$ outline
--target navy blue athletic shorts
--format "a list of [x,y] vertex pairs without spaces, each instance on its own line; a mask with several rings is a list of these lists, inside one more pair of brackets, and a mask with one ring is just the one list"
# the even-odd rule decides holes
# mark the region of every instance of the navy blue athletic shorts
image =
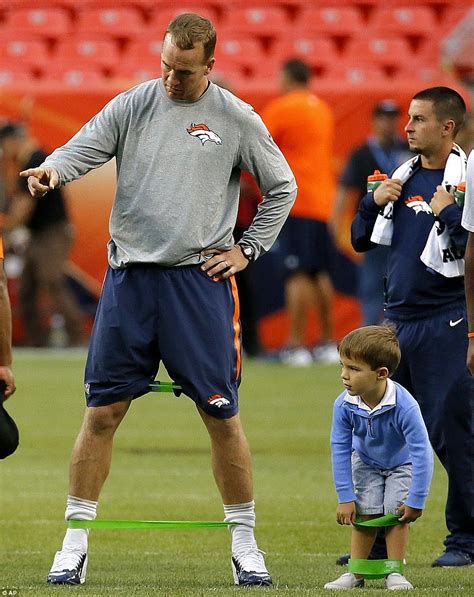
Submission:
[[278,245],[282,257],[283,275],[287,276],[293,273],[303,272],[312,275],[322,272],[332,272],[335,249],[327,224],[324,222],[308,218],[290,216],[286,221],[279,236]]
[[183,392],[207,413],[218,418],[230,418],[238,412],[238,390],[241,372],[241,346],[238,293],[234,277],[214,283],[198,266],[166,268],[144,263],[117,270],[109,268],[106,275],[91,337],[85,373],[85,392],[88,406],[102,406],[147,394],[149,383],[155,380],[161,360],[173,381],[182,386]]

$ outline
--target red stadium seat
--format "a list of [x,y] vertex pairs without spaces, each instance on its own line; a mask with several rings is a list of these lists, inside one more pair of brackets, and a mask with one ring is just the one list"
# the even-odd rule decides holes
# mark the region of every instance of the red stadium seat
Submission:
[[103,69],[98,66],[94,66],[87,62],[80,62],[77,60],[57,60],[51,62],[47,71],[45,71],[41,80],[47,82],[55,82],[72,87],[79,87],[88,84],[101,84],[107,81]]
[[406,39],[399,37],[390,37],[370,35],[366,37],[359,37],[350,39],[344,52],[343,57],[345,60],[354,62],[361,61],[386,66],[395,67],[401,62],[405,62],[413,58],[413,53]]
[[239,8],[226,11],[223,16],[219,33],[223,36],[230,32],[248,35],[255,35],[260,37],[271,38],[281,35],[287,34],[291,27],[291,23],[284,9],[277,7],[262,5],[257,5],[253,7]]
[[145,30],[145,23],[140,12],[131,8],[107,8],[103,9],[99,8],[92,8],[80,11],[76,23],[76,31],[81,33],[98,33],[110,35],[120,38],[127,38],[136,37],[143,34]]
[[297,30],[341,36],[346,36],[356,34],[364,30],[365,24],[362,14],[358,8],[351,6],[338,7],[338,6],[319,7],[311,6],[303,9],[296,18],[294,26]]
[[137,63],[141,60],[148,64],[155,61],[158,66],[160,66],[163,36],[160,32],[155,35],[148,34],[147,36],[131,40],[125,49],[124,60]]
[[264,62],[267,58],[262,45],[257,38],[250,36],[231,36],[229,32],[225,32],[223,37],[219,36],[218,42],[216,48],[216,55],[217,67],[222,62],[249,67],[253,66],[256,62],[260,63]]
[[0,36],[0,62],[8,61],[12,64],[16,62],[17,66],[21,68],[21,64],[27,65],[38,66],[44,65],[49,58],[48,45],[44,40],[38,39],[31,39],[27,36],[16,36],[12,35],[5,37]]
[[356,86],[361,85],[365,86],[372,83],[382,83],[386,84],[390,81],[384,70],[379,66],[365,65],[357,63],[351,64],[338,63],[330,66],[322,72],[322,79],[331,80]]
[[69,33],[71,29],[71,21],[67,11],[59,8],[40,8],[26,9],[13,9],[6,14],[5,27],[12,32],[40,36],[47,38],[55,38],[63,36]]
[[33,70],[25,66],[19,68],[18,63],[7,63],[7,61],[2,60],[0,67],[0,87],[18,84],[31,84],[37,82],[37,79]]
[[82,35],[84,36],[70,38],[59,41],[54,51],[53,58],[64,59],[87,61],[89,63],[105,67],[109,67],[119,62],[120,58],[119,50],[115,40],[92,35]]
[[141,60],[131,61],[125,61],[119,65],[117,65],[112,70],[111,77],[113,80],[127,84],[133,84],[161,77],[161,72],[160,63],[156,61],[149,61]]
[[368,22],[369,27],[384,34],[388,34],[425,36],[436,35],[438,27],[433,10],[426,6],[407,5],[403,7],[395,6],[383,7],[375,8]]
[[425,64],[414,61],[413,62],[403,64],[395,71],[394,76],[395,81],[400,80],[414,82],[427,86],[449,85],[450,81],[452,85],[454,76],[444,71],[437,64]]
[[439,26],[442,35],[446,35],[448,33],[463,21],[471,13],[472,9],[472,3],[466,2],[464,6],[459,4],[448,5],[443,13],[442,18],[440,21]]
[[153,12],[150,18],[147,22],[147,28],[149,32],[153,31],[162,36],[166,30],[170,22],[178,15],[188,12],[196,12],[202,16],[209,19],[213,24],[217,24],[217,11],[204,5],[192,4],[177,5],[161,8]]
[[339,53],[332,38],[318,37],[303,34],[290,38],[290,37],[276,41],[272,46],[269,52],[269,58],[281,64],[290,59],[294,58],[298,58],[306,62],[310,67],[315,68],[330,64],[338,61],[339,57]]

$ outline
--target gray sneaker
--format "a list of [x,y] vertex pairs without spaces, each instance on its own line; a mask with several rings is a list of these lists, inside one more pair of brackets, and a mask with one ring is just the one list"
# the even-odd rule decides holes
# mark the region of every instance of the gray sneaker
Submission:
[[401,574],[395,572],[388,575],[385,580],[385,585],[387,589],[392,590],[409,590],[414,588],[412,584]]
[[324,589],[335,589],[339,590],[343,589],[364,588],[364,578],[359,579],[352,573],[345,573],[337,579],[324,585]]

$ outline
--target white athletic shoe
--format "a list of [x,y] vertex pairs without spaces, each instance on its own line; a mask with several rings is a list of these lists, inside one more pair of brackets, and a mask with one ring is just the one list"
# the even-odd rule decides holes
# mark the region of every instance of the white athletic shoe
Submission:
[[256,546],[250,549],[243,555],[239,557],[232,555],[231,562],[235,585],[252,586],[268,586],[272,585],[272,579],[266,568],[263,553]]
[[409,590],[414,588],[412,584],[401,574],[395,572],[388,575],[385,580],[385,585],[387,589],[392,590]]
[[329,342],[316,346],[313,350],[313,356],[315,360],[322,363],[329,364],[339,363],[340,357],[337,349],[337,345],[333,342]]
[[340,590],[345,589],[364,588],[364,578],[359,579],[352,573],[345,573],[337,579],[324,585],[324,589],[335,589]]
[[64,550],[56,552],[52,566],[47,578],[47,582],[51,584],[63,584],[74,585],[83,584],[85,581],[88,559],[86,552],[79,550]]
[[281,351],[280,356],[280,361],[285,364],[290,366],[299,367],[307,367],[311,365],[313,361],[313,359],[310,351],[303,347],[298,347],[294,348],[288,348]]

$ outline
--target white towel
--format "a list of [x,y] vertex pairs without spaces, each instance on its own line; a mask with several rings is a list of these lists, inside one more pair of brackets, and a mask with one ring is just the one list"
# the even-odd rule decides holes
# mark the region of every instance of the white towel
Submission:
[[[449,250],[451,243],[447,229],[435,215],[435,221],[420,259],[431,269],[447,277],[464,276],[464,260],[457,252]],[[454,144],[445,167],[442,185],[449,191],[460,183],[466,180],[466,156],[463,150],[458,145]],[[394,202],[391,201],[383,207],[377,217],[371,237],[371,241],[377,244],[390,246],[393,233],[393,216]],[[391,178],[401,180],[403,184],[409,179],[421,164],[421,156],[415,156],[404,163],[395,170]]]

